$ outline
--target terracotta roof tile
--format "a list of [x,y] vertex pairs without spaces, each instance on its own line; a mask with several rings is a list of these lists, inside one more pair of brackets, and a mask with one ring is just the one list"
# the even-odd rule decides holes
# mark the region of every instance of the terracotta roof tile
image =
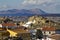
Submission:
[[17,26],[13,23],[3,23],[2,26]]
[[54,27],[43,27],[42,30],[47,31],[55,31],[57,29]]

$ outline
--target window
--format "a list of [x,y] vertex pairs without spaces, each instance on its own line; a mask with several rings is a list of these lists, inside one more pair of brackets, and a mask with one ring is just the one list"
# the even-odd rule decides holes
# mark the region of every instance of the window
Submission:
[[50,34],[51,34],[50,30],[49,33]]

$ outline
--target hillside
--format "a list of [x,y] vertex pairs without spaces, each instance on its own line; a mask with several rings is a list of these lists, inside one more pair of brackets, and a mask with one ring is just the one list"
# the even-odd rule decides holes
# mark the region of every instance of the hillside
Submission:
[[59,23],[57,23],[51,20],[49,20],[46,18],[39,16],[33,16],[29,18],[28,21],[32,21],[32,23],[35,19],[35,23],[30,25],[32,26],[31,27],[37,28],[38,27],[43,27],[45,26],[50,27],[48,26],[52,27],[55,27],[60,29],[60,27]]

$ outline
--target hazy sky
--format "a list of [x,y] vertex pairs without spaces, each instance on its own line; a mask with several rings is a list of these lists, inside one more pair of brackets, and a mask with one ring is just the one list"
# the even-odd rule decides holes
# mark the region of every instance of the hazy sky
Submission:
[[60,0],[0,0],[0,10],[4,10],[13,9],[27,9],[38,8],[43,10],[47,12],[53,13],[57,12],[55,13],[60,13]]

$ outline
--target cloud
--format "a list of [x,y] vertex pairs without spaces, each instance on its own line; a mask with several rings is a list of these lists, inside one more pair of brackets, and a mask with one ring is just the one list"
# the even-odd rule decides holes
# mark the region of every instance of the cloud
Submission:
[[55,5],[55,1],[53,0],[24,0],[22,3],[22,7],[25,8],[41,8],[44,7],[42,8],[48,7],[52,5]]
[[54,12],[52,13],[58,12],[56,13],[60,12],[60,0],[24,0],[22,3],[23,8],[39,8],[47,11],[48,12]]
[[0,5],[0,9],[5,9],[9,7],[8,5],[2,5],[1,7]]
[[44,3],[52,3],[54,1],[50,0],[25,0],[21,3],[24,5],[30,5],[28,4],[35,5],[40,5]]
[[45,8],[46,11],[52,13],[50,12],[55,13],[60,13],[60,4],[56,4],[46,7]]

